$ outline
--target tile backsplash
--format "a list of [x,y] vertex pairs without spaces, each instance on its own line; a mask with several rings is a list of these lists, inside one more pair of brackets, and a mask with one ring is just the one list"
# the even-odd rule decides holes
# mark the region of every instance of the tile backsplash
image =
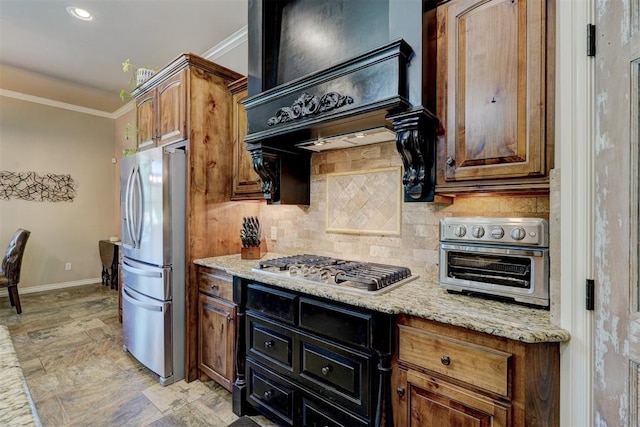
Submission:
[[400,166],[391,168],[375,169],[360,171],[331,173],[326,175],[326,232],[349,234],[390,235],[399,235],[401,230],[402,194],[402,179]]
[[[401,203],[401,223],[399,235],[381,235],[332,233],[326,231],[327,177],[332,173],[367,171],[373,169],[402,167],[401,157],[397,154],[394,142],[385,143],[341,150],[314,153],[312,157],[311,202],[309,206],[261,205],[260,217],[269,251],[287,254],[309,253],[407,266],[411,268],[420,268],[437,278],[438,265],[439,219],[445,216],[487,216],[524,217],[531,216],[549,219],[549,196],[471,196],[457,197],[452,205],[443,205],[427,203]],[[276,228],[277,240],[272,240],[270,231],[272,227]]]

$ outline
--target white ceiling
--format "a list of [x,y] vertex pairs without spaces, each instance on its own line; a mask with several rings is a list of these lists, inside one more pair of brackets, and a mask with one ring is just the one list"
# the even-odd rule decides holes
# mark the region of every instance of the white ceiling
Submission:
[[[248,0],[0,0],[0,88],[63,102],[74,102],[82,106],[113,112],[124,105],[119,98],[120,89],[127,88],[130,76],[122,71],[122,62],[128,57],[134,65],[161,68],[184,51],[204,55],[246,31]],[[90,11],[96,18],[90,22],[80,21],[67,14],[66,6],[77,6]]]

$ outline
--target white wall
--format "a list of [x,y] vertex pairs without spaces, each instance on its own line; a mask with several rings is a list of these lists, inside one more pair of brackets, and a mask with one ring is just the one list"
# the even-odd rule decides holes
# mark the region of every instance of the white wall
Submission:
[[[101,266],[98,250],[98,240],[117,234],[113,220],[114,204],[114,164],[110,161],[114,155],[114,120],[110,119],[1,96],[0,97],[0,170],[16,172],[34,171],[39,174],[70,174],[77,184],[77,197],[71,202],[38,202],[13,199],[0,201],[0,247],[3,251],[17,228],[26,228],[32,232],[25,251],[20,289],[53,284],[85,280],[100,277]],[[65,271],[66,262],[72,263],[72,271]]]

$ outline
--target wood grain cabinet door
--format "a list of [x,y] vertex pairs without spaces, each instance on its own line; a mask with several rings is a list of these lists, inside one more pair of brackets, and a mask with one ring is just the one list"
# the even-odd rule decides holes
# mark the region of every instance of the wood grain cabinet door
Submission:
[[186,80],[187,70],[182,70],[158,86],[157,91],[157,124],[158,130],[157,139],[157,145],[159,146],[186,139],[187,135],[186,122]]
[[201,293],[199,297],[199,305],[198,364],[201,371],[210,378],[231,392],[235,377],[234,372],[234,354],[236,331],[235,325],[236,305],[222,299],[210,297]]
[[232,94],[232,119],[231,130],[233,134],[233,177],[232,200],[261,200],[264,198],[261,190],[261,182],[259,177],[253,168],[253,160],[250,154],[245,147],[244,138],[247,133],[247,114],[241,102],[248,96],[247,83],[246,77],[232,83],[228,86]]
[[156,124],[155,122],[156,112],[155,114],[157,100],[156,95],[156,91],[152,90],[136,99],[137,117],[137,124],[136,128],[137,132],[137,145],[139,150],[155,147]]
[[510,417],[511,413],[510,405],[492,399],[461,387],[456,386],[440,379],[411,370],[401,369],[398,374],[397,392],[398,400],[396,419],[396,426],[418,427],[506,427],[511,425]]
[[450,182],[542,176],[546,174],[545,110],[546,88],[546,0],[454,0],[438,8],[438,63],[443,65],[438,76],[438,114],[445,129],[444,146],[440,149],[439,168],[444,169],[444,180]]

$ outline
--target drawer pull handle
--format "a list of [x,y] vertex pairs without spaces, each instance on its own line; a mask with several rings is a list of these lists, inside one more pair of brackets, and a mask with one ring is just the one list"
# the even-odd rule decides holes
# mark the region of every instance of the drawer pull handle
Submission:
[[327,365],[321,369],[322,374],[326,376],[327,375],[333,370],[332,366],[331,365]]
[[451,361],[449,357],[449,356],[444,355],[446,356],[442,356],[440,360],[443,365],[448,366],[450,365]]
[[268,349],[273,347],[275,343],[273,342],[275,341],[270,340],[269,341],[265,341],[264,343],[264,347]]
[[219,287],[220,286],[216,285],[212,284],[211,286],[210,284],[210,289],[213,291],[218,291]]
[[273,396],[273,390],[268,390],[263,393],[263,395],[265,400],[268,400],[272,398]]

